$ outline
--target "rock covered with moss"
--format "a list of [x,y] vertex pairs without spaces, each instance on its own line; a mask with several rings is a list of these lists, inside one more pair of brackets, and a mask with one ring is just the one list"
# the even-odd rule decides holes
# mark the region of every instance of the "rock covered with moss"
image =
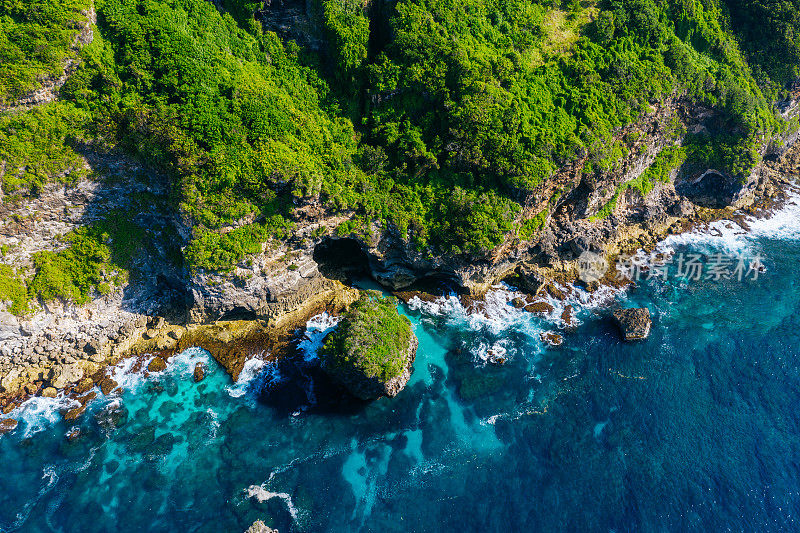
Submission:
[[322,352],[323,369],[336,381],[340,383],[356,397],[366,400],[374,399],[383,396],[394,397],[403,389],[410,377],[419,342],[412,331],[410,321],[397,312],[396,299],[382,296],[375,292],[362,293],[361,298],[353,304],[336,330],[327,337]]

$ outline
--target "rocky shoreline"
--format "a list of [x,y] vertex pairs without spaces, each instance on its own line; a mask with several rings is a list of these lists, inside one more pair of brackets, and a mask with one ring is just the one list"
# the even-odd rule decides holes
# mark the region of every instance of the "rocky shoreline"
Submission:
[[[85,405],[95,384],[105,391],[117,388],[109,382],[107,369],[125,358],[153,354],[163,360],[192,345],[207,348],[236,380],[247,359],[264,352],[275,358],[285,351],[294,333],[322,310],[338,314],[359,297],[349,281],[353,276],[368,276],[403,300],[432,297],[444,286],[457,289],[467,304],[480,300],[492,285],[504,280],[530,295],[513,304],[534,313],[549,313],[543,295],[564,299],[565,294],[557,287],[577,280],[577,258],[585,251],[603,253],[611,260],[621,253],[653,249],[662,238],[717,219],[766,214],[794,187],[800,161],[796,131],[787,135],[779,149],[775,143],[763,147],[764,160],[744,181],[728,176],[718,198],[709,198],[708,187],[701,187],[709,171],[683,175],[679,168],[644,197],[624,188],[608,218],[594,216],[624,184],[642,174],[661,151],[677,141],[665,133],[670,118],[679,116],[688,129],[705,129],[714,118],[708,109],[693,109],[679,101],[670,101],[622,133],[640,132],[637,148],[613,169],[589,180],[576,166],[566,169],[527,199],[523,216],[536,215],[547,205],[544,227],[527,241],[514,235],[484,259],[424,256],[393,229],[374,228],[371,237],[336,235],[334,230],[347,216],[329,214],[319,205],[311,204],[297,208],[295,236],[288,241],[264,247],[261,253],[227,273],[187,272],[169,259],[192,230],[171,208],[169,186],[157,174],[124,160],[112,164],[87,157],[86,166],[101,171],[102,178],[49,187],[33,200],[0,202],[0,239],[4,263],[31,270],[34,253],[62,248],[61,237],[74,228],[124,209],[133,210],[138,225],[170,232],[170,247],[152,243],[131,268],[134,279],[104,295],[95,294],[87,305],[58,302],[43,303],[24,316],[11,315],[8,302],[0,304],[0,411],[6,415],[30,396],[64,394]],[[621,284],[610,273],[602,280],[583,285],[590,292],[605,284]],[[152,199],[144,212],[125,199],[146,195]],[[796,100],[784,108],[787,118],[799,115]],[[558,346],[563,339],[554,333],[544,341]],[[147,179],[118,179],[122,176],[145,174]]]

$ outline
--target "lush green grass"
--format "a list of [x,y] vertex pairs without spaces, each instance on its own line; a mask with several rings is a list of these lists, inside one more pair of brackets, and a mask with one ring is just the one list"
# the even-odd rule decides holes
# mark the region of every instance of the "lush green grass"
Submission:
[[406,358],[408,345],[412,334],[410,321],[398,313],[396,299],[373,292],[364,293],[351,308],[337,328],[325,341],[322,354],[325,366],[355,369],[370,378],[375,378],[386,381],[398,376],[403,372],[407,362]]

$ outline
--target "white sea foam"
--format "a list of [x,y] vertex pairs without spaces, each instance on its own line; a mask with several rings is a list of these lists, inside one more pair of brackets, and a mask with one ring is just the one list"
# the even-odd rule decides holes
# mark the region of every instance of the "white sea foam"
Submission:
[[800,238],[800,192],[792,190],[788,194],[787,202],[764,218],[749,216],[744,219],[745,227],[731,220],[720,220],[685,233],[668,237],[658,245],[657,250],[670,252],[677,247],[690,247],[695,250],[711,253],[719,251],[735,254],[747,255],[755,253],[753,247],[753,240],[758,239],[793,240]]
[[311,362],[317,359],[319,351],[322,348],[322,344],[325,337],[336,328],[342,318],[331,316],[326,312],[312,317],[307,323],[303,338],[297,346],[303,354],[305,362]]
[[251,485],[245,490],[247,498],[254,498],[261,503],[265,502],[274,498],[278,498],[284,501],[290,514],[295,521],[297,521],[299,513],[296,507],[295,507],[289,494],[285,493],[271,492],[263,485]]
[[254,357],[245,362],[242,370],[235,383],[225,388],[232,398],[240,398],[252,390],[260,391],[266,379],[280,379],[278,368],[275,362],[267,362],[259,357]]
[[551,311],[543,315],[530,313],[513,305],[513,300],[525,294],[505,284],[496,285],[485,295],[484,300],[464,306],[459,298],[454,295],[443,296],[431,301],[424,301],[415,296],[408,303],[409,308],[422,314],[424,319],[444,320],[448,325],[457,329],[473,331],[484,334],[486,338],[474,342],[468,347],[475,361],[481,363],[491,362],[496,363],[513,358],[518,352],[516,343],[508,338],[500,338],[511,332],[524,334],[537,345],[541,345],[540,334],[555,327],[565,327],[561,316],[568,305],[572,306],[575,312],[573,325],[580,325],[579,312],[610,304],[624,293],[623,289],[603,287],[591,293],[570,285],[554,285],[567,296],[562,300],[549,297],[540,298],[552,307]]
[[669,236],[659,243],[656,248],[656,252],[665,253],[672,253],[678,248],[686,247],[700,253],[710,254],[718,252],[722,252],[737,255],[745,255],[752,252],[751,243],[751,236],[745,228],[730,220],[719,220],[685,233]]
[[22,438],[28,438],[37,433],[46,429],[60,420],[61,417],[60,412],[74,408],[80,405],[76,400],[67,398],[60,394],[57,398],[33,397],[27,400],[8,414],[6,417],[18,420],[20,427],[23,431]]
[[111,378],[122,388],[127,391],[136,392],[144,380],[143,376],[141,372],[135,373],[131,371],[136,362],[136,358],[132,357],[124,360],[119,363],[111,369]]
[[749,234],[751,237],[775,239],[778,240],[794,240],[800,238],[800,191],[792,191],[788,193],[788,197],[786,203],[767,217],[761,218],[751,217],[747,218],[746,222],[749,227]]
[[220,427],[219,416],[212,408],[208,408],[206,411],[209,415],[211,419],[210,426],[211,427],[210,436],[211,439],[216,439],[219,427]]

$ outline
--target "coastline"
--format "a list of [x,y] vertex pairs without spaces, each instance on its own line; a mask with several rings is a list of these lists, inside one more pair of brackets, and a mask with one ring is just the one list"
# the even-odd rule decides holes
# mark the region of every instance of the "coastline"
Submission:
[[[228,273],[199,273],[190,278],[188,288],[174,287],[178,273],[155,260],[136,296],[129,295],[127,287],[92,300],[88,305],[49,303],[25,321],[4,312],[0,317],[4,346],[0,359],[0,412],[8,414],[30,397],[58,395],[85,403],[92,387],[114,388],[108,380],[109,370],[126,358],[144,359],[146,353],[167,360],[174,354],[196,345],[208,350],[236,380],[248,358],[267,353],[272,360],[286,353],[290,339],[312,317],[323,312],[338,314],[357,298],[358,291],[347,282],[354,273],[366,274],[405,302],[415,297],[427,302],[438,297],[433,287],[456,288],[463,306],[479,308],[488,291],[502,281],[520,289],[524,302],[509,302],[536,314],[552,311],[543,297],[565,300],[573,283],[590,294],[605,286],[620,288],[627,283],[614,278],[612,270],[600,282],[578,283],[577,257],[583,250],[602,251],[610,262],[621,253],[652,252],[663,239],[724,219],[744,223],[745,217],[766,217],[786,202],[791,191],[796,191],[798,143],[789,143],[788,148],[771,162],[763,162],[752,172],[755,179],[734,205],[718,208],[691,205],[675,189],[676,175],[643,198],[632,197],[619,204],[610,219],[597,221],[586,216],[575,218],[574,205],[584,202],[584,215],[591,201],[568,198],[552,211],[545,229],[530,242],[520,242],[489,261],[471,264],[422,261],[389,231],[375,236],[372,241],[358,245],[353,236],[304,238],[299,247],[286,245],[265,252],[259,260]],[[35,243],[28,256],[85,219],[87,209],[115,195],[128,194],[141,185],[106,188],[84,183],[73,189],[54,188],[26,210],[35,218],[26,228]],[[318,213],[299,224],[298,235],[307,237],[335,227],[340,219]],[[79,208],[62,228],[52,228],[65,204]],[[175,224],[182,233],[179,222],[156,212],[154,223]],[[553,331],[548,343],[558,346],[563,339]],[[571,309],[565,309],[561,318],[571,328]],[[653,210],[656,216],[640,217],[641,211]],[[42,228],[48,229],[55,237],[41,237]],[[6,228],[7,236],[21,225]],[[788,112],[797,112],[796,101]],[[640,160],[637,169],[647,168]]]

